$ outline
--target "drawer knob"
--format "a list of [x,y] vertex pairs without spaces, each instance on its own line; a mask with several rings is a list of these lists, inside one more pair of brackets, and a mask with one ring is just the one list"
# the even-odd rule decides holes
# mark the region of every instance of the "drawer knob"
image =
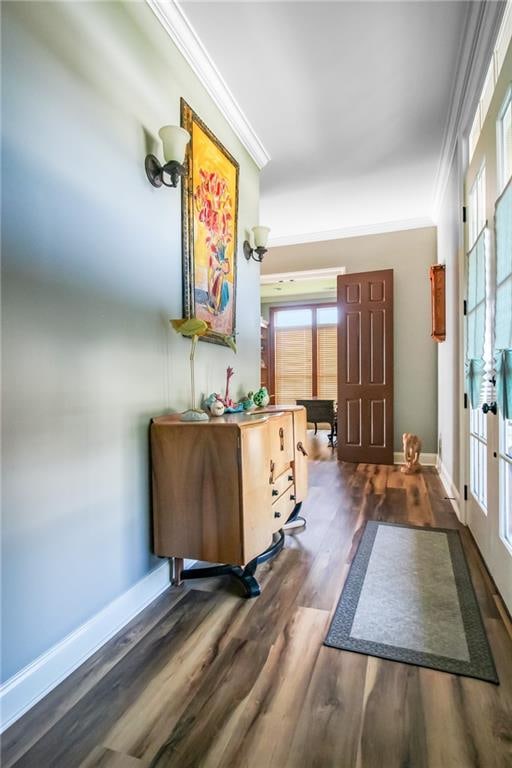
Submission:
[[279,518],[281,517],[281,513],[279,512],[275,512],[274,515],[275,518]]
[[272,489],[272,496],[277,496],[279,495],[279,491],[276,489]]
[[295,500],[296,498],[297,497],[293,494],[290,495],[290,500]]

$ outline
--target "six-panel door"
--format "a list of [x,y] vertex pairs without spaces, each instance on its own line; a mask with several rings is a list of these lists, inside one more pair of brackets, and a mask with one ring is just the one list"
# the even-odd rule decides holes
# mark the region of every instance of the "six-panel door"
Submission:
[[338,277],[338,459],[355,462],[393,464],[393,270],[382,271],[342,275]]

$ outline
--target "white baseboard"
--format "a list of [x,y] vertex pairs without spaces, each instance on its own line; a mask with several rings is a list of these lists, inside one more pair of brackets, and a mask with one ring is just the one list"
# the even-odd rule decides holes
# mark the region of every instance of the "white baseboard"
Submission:
[[166,560],[128,590],[113,601],[102,610],[8,680],[0,688],[0,708],[1,712],[0,733],[12,724],[61,682],[128,623],[170,585],[169,561]]
[[[426,466],[437,466],[437,454],[433,453],[421,453],[420,458],[420,464]],[[394,452],[394,463],[400,465],[405,463],[404,460],[403,452]]]
[[462,518],[460,506],[460,495],[458,490],[455,485],[451,476],[447,470],[441,459],[438,459],[437,464],[437,468],[439,476],[447,494],[447,496],[460,522],[464,523],[465,522]]

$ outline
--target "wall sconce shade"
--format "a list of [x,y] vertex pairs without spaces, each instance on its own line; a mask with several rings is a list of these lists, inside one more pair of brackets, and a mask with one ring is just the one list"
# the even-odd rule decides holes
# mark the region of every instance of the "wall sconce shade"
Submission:
[[267,245],[270,228],[265,226],[254,226],[252,230],[254,237],[255,246],[258,247],[266,248]]
[[[189,132],[178,126],[167,125],[161,128],[159,133],[163,146],[165,165],[162,165],[154,155],[150,154],[146,156],[145,163],[146,174],[151,184],[156,187],[164,185],[170,187],[176,187],[180,177],[186,173],[186,168],[184,164],[184,160],[187,146],[191,138]],[[164,174],[170,177],[170,183],[165,180]]]
[[251,247],[250,243],[246,240],[243,245],[244,255],[248,261],[252,258],[258,262],[262,262],[264,256],[267,251],[266,245],[267,245],[270,228],[265,226],[256,226],[252,228],[255,244],[255,248]]
[[163,127],[159,131],[159,135],[162,141],[165,161],[170,162],[175,161],[181,164],[184,162],[186,149],[191,137],[188,131],[178,126],[168,125]]

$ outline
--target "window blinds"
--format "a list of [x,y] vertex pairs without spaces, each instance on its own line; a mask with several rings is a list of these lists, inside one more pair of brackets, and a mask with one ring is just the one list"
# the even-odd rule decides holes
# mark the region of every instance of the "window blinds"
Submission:
[[468,254],[467,319],[466,360],[466,389],[472,408],[476,408],[479,404],[484,372],[485,317],[486,311],[486,251],[488,235],[486,227],[480,234],[474,245]]
[[495,323],[496,385],[498,406],[505,419],[512,419],[512,182],[510,182],[496,203],[495,218],[496,242],[496,300]]
[[287,328],[275,330],[275,380],[276,402],[284,404],[295,403],[295,399],[307,399],[312,397],[312,384],[313,380],[312,363],[312,330],[310,326],[301,328]]
[[330,325],[328,326],[318,326],[317,331],[317,396],[321,398],[337,400],[337,325]]

